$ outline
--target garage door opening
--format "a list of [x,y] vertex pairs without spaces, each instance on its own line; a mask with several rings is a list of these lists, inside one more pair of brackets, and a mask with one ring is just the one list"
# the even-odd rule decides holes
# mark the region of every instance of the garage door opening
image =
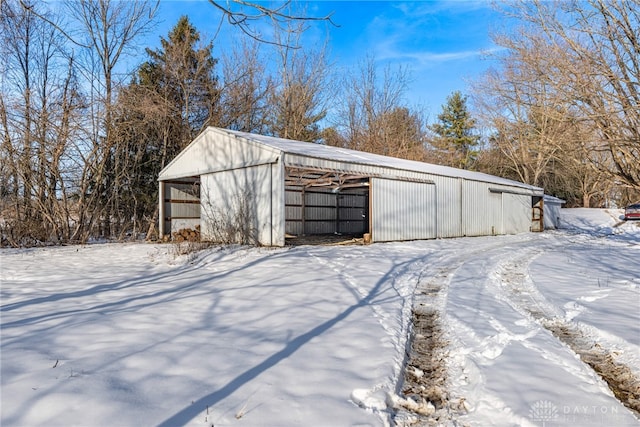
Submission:
[[169,236],[174,240],[195,240],[199,239],[201,216],[200,187],[200,177],[190,177],[173,180],[162,181],[160,187],[160,200],[162,200],[162,208],[160,212],[161,222],[160,236]]
[[370,230],[369,213],[369,193],[370,179],[366,176],[336,171],[327,171],[305,168],[294,168],[288,167],[286,171],[285,184],[285,229],[286,237],[290,240],[300,237],[333,236],[344,238],[361,238]]

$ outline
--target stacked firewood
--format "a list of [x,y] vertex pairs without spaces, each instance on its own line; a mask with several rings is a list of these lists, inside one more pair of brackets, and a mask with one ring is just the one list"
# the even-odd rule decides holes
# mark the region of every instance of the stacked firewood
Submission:
[[200,227],[198,224],[195,228],[195,230],[190,228],[184,228],[172,233],[172,240],[179,243],[187,241],[188,242],[195,242],[200,241]]

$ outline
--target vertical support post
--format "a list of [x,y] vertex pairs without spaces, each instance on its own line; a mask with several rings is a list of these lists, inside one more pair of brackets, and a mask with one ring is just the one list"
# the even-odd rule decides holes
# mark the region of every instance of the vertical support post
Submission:
[[158,202],[159,204],[159,208],[158,212],[159,212],[158,218],[159,224],[158,231],[159,229],[159,240],[163,240],[165,233],[165,214],[164,210],[165,202],[164,204],[165,194],[165,185],[164,181],[159,181],[159,198]]
[[369,243],[374,242],[375,236],[373,228],[373,214],[374,216],[373,207],[374,197],[373,192],[374,180],[371,178],[369,178],[369,183],[368,190],[369,194],[368,199],[368,217],[369,227],[368,225]]
[[301,192],[301,218],[302,236],[306,236],[305,216],[306,217],[305,213],[306,209],[306,198],[305,191],[306,187],[303,186]]
[[269,227],[270,231],[270,246],[274,246],[273,225],[274,227],[273,220],[273,201],[274,203],[273,196],[274,191],[273,184],[273,163],[269,163],[269,185],[270,203],[269,207],[270,211]]
[[336,234],[340,234],[340,203],[339,201],[340,197],[340,193],[339,188],[335,195],[336,199],[335,206],[336,212],[335,219],[336,223],[335,230]]

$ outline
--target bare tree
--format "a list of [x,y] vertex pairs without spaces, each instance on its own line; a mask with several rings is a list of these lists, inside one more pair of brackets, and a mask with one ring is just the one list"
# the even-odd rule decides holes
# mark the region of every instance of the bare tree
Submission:
[[640,0],[619,1],[589,0],[578,2],[550,2],[535,0],[507,4],[503,9],[508,15],[516,18],[521,23],[520,32],[497,38],[497,43],[506,48],[510,55],[517,58],[544,77],[550,91],[571,113],[593,129],[595,138],[591,150],[606,152],[612,162],[594,163],[598,167],[604,167],[619,183],[636,189],[640,188],[640,99],[639,87],[640,67],[640,40],[638,34],[640,23]]
[[148,60],[141,64],[131,83],[121,89],[113,111],[114,122],[112,159],[115,167],[110,169],[108,177],[118,184],[117,197],[120,208],[110,214],[112,219],[117,219],[120,231],[138,233],[144,227],[152,231],[157,215],[157,177],[160,170],[172,159],[207,125],[219,125],[220,113],[218,80],[215,71],[216,59],[212,57],[212,43],[201,39],[199,33],[186,16],[182,16],[170,31],[167,38],[161,37],[161,47],[155,50],[147,49]]
[[222,19],[221,24],[225,20],[230,24],[238,28],[245,34],[257,41],[263,43],[297,48],[301,47],[291,39],[284,40],[276,36],[275,38],[268,38],[255,29],[254,24],[263,21],[268,21],[272,23],[278,34],[287,30],[294,22],[303,23],[307,23],[311,21],[323,21],[335,25],[331,19],[332,14],[318,17],[308,16],[303,13],[297,13],[291,10],[292,2],[289,0],[275,6],[268,6],[261,3],[252,1],[236,0],[224,2],[209,0],[209,3],[222,13]]
[[314,142],[319,141],[321,133],[319,123],[327,114],[327,102],[331,97],[331,89],[329,85],[329,80],[330,67],[326,58],[326,46],[318,49],[305,50],[292,48],[291,45],[300,45],[300,39],[304,32],[303,24],[294,25],[290,25],[284,30],[276,32],[278,63],[277,79],[272,87],[270,95],[270,104],[272,113],[270,119],[270,132],[277,136],[290,139]]
[[120,186],[119,178],[122,167],[112,155],[114,150],[113,125],[113,108],[116,90],[120,82],[116,80],[114,73],[120,61],[138,37],[145,33],[150,27],[158,4],[135,0],[126,2],[113,0],[80,0],[67,3],[67,8],[79,25],[84,38],[77,43],[88,47],[88,57],[81,65],[84,76],[90,82],[92,105],[91,130],[88,136],[90,143],[83,158],[83,171],[79,185],[79,219],[74,234],[74,238],[84,240],[91,234],[97,221],[101,219],[100,234],[112,238],[111,218],[118,217],[121,209],[118,194]]
[[[76,130],[75,124],[80,106],[78,86],[74,73],[73,57],[64,50],[62,37],[53,23],[59,19],[50,13],[39,11],[36,5],[13,1],[0,3],[0,27],[2,52],[6,61],[1,73],[0,112],[0,122],[3,184],[1,188],[3,225],[6,239],[12,244],[27,244],[51,240],[62,241],[69,239],[70,203],[68,195],[71,142]],[[42,14],[47,14],[48,20],[39,19]]]
[[424,116],[421,110],[412,110],[406,106],[403,99],[409,78],[408,72],[403,68],[393,69],[386,67],[381,78],[373,57],[367,57],[359,66],[357,70],[344,78],[340,89],[342,96],[338,107],[335,130],[326,134],[327,143],[339,144],[345,147],[380,154],[420,160],[425,156],[426,129]]
[[260,44],[255,41],[250,42],[244,41],[240,45],[235,47],[230,53],[222,58],[223,84],[221,90],[221,95],[219,125],[223,127],[246,132],[265,133],[269,108],[269,95],[272,91],[273,80],[266,71],[265,62],[260,55]]

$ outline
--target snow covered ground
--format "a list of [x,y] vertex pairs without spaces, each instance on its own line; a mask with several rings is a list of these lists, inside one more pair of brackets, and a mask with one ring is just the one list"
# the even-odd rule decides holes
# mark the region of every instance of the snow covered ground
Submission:
[[110,244],[0,251],[1,387],[0,425],[5,426],[236,426],[375,426],[393,424],[389,396],[400,391],[414,290],[430,286],[440,289],[428,302],[440,312],[447,341],[450,394],[467,409],[450,417],[451,425],[491,426],[638,426],[640,420],[617,400],[601,378],[544,325],[569,328],[580,335],[580,344],[605,349],[616,362],[628,367],[634,379],[640,378],[640,227],[634,222],[619,224],[619,211],[563,209],[563,230],[543,233],[354,246],[306,246],[278,249],[233,247],[208,249],[195,257],[175,256],[173,245],[137,244]]

